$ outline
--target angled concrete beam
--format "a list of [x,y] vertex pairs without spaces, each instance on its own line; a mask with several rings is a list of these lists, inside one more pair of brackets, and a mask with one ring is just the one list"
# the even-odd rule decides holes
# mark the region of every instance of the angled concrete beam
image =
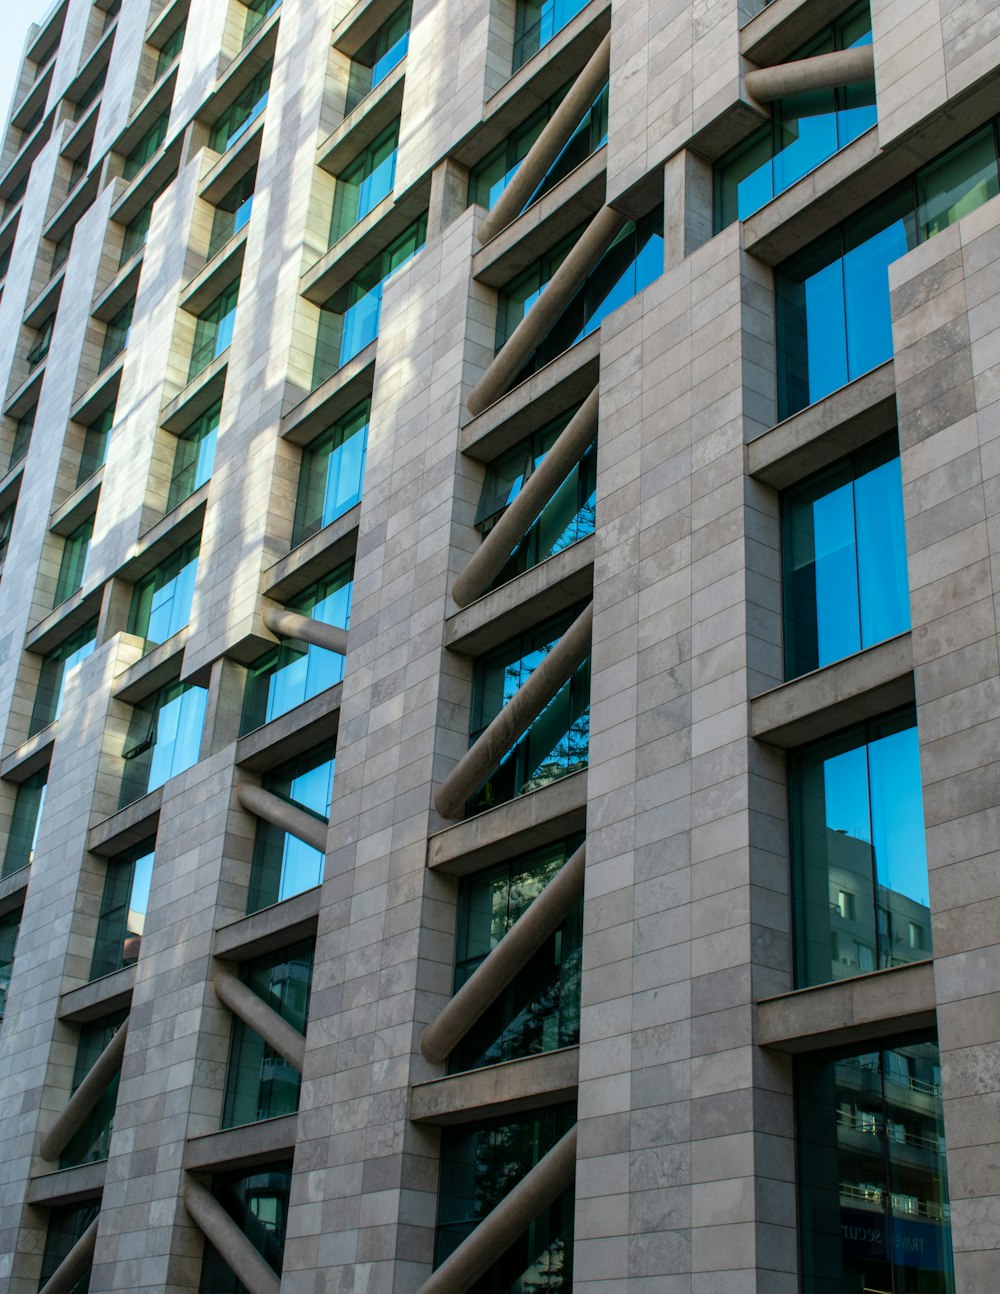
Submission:
[[347,631],[341,627],[329,625],[271,603],[265,603],[262,612],[263,621],[267,628],[280,637],[293,638],[345,656],[347,651]]
[[575,1126],[558,1142],[419,1288],[418,1294],[465,1294],[471,1287],[530,1225],[572,1182],[575,1176],[577,1131]]
[[773,101],[793,94],[851,84],[872,79],[874,75],[873,47],[869,44],[749,71],[745,78],[745,88],[750,95],[761,103]]
[[108,1043],[74,1093],[52,1127],[45,1135],[40,1146],[40,1153],[44,1159],[55,1162],[62,1152],[101,1098],[121,1068],[126,1043],[128,1023],[127,1019]]
[[458,818],[467,799],[539,715],[590,652],[593,609],[589,603],[558,642],[541,662],[436,790],[434,800],[437,811],[445,818]]
[[237,797],[241,807],[325,854],[328,828],[326,822],[314,817],[303,809],[258,786],[250,784],[240,784],[237,788]]
[[213,984],[217,997],[249,1027],[261,1036],[268,1045],[301,1073],[304,1065],[305,1039],[298,1031],[236,976],[219,966],[215,972]]
[[69,1294],[78,1281],[85,1275],[93,1260],[99,1220],[99,1214],[90,1224],[42,1288],[39,1294]]
[[198,1183],[189,1180],[185,1187],[183,1197],[187,1211],[239,1280],[251,1294],[280,1294],[280,1279],[242,1231],[210,1192]]
[[609,33],[581,71],[573,85],[523,160],[515,175],[478,229],[480,243],[488,242],[518,216],[540,184],[600,92],[609,75],[610,65],[611,37]]
[[461,1039],[555,930],[560,926],[584,891],[586,844],[578,848],[445,1007],[438,1017],[424,1030],[420,1040],[420,1049],[425,1058],[434,1063],[442,1063]]
[[560,434],[540,465],[529,477],[523,487],[452,584],[452,597],[459,606],[466,606],[482,594],[564,481],[572,468],[579,462],[596,437],[598,428],[598,391],[596,387]]
[[467,408],[476,416],[502,396],[526,361],[555,323],[573,296],[627,223],[627,217],[606,205],[594,218],[492,362],[467,399]]

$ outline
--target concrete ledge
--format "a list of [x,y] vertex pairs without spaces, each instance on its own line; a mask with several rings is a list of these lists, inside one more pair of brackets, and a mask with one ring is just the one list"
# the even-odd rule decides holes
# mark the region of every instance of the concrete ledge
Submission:
[[148,793],[116,813],[91,827],[88,834],[87,850],[101,855],[112,856],[156,832],[162,797],[162,786]]
[[417,1084],[411,1089],[410,1116],[411,1121],[443,1126],[563,1102],[575,1094],[578,1083],[579,1060],[578,1047],[574,1046],[522,1059],[499,1064]]
[[777,488],[785,488],[828,466],[896,427],[895,383],[894,364],[891,360],[786,419],[749,443],[747,447],[748,471],[751,476]]
[[283,604],[337,565],[354,556],[356,550],[361,507],[359,503],[298,545],[264,572],[261,582],[261,593]]
[[598,383],[600,375],[600,332],[599,328],[501,397],[461,429],[460,451],[479,461],[488,463],[540,427],[584,400]]
[[830,1046],[844,1046],[935,1026],[934,964],[928,960],[762,1000],[756,1004],[756,1040],[759,1045],[792,1054],[822,1050]]
[[335,176],[387,127],[401,113],[407,60],[405,55],[383,81],[368,93],[319,146],[316,157],[316,164]]
[[203,524],[210,481],[206,481],[201,487],[170,512],[166,514],[143,534],[134,548],[133,553],[116,573],[117,577],[132,582],[149,573],[166,557],[200,534]]
[[30,877],[30,864],[22,867],[8,876],[0,879],[0,916],[3,916],[22,907],[25,898]]
[[235,281],[241,277],[249,228],[249,222],[229,238],[212,258],[188,283],[181,292],[180,307],[190,313],[197,315]]
[[760,66],[770,65],[783,61],[803,44],[851,7],[853,0],[825,0],[821,6],[810,0],[772,0],[744,25],[741,31],[741,53]]
[[96,506],[91,503],[92,495],[103,485],[104,465],[73,490],[50,515],[49,530],[67,537]]
[[458,876],[470,874],[494,863],[585,830],[587,801],[587,770],[581,770],[544,787],[431,835],[428,841],[428,867]]
[[[305,393],[298,387],[286,383],[285,396],[285,411],[282,418],[281,436],[293,443],[301,445],[306,444],[338,418],[372,394],[377,344],[377,338],[313,390]],[[297,401],[290,407],[287,402],[290,398]]]
[[56,731],[56,722],[54,721],[29,738],[6,757],[0,765],[0,778],[15,783],[21,783],[48,764],[54,744]]
[[221,354],[162,407],[160,417],[160,427],[175,434],[182,432],[221,398],[224,392],[230,348],[226,348]]
[[751,735],[781,748],[789,748],[830,735],[844,728],[914,701],[911,634],[907,632],[885,642],[794,680],[753,698],[751,702]]
[[254,771],[267,769],[308,749],[322,740],[336,736],[339,724],[342,685],[338,683],[332,687],[239,739],[236,749],[236,766]]
[[42,654],[49,652],[69,635],[99,614],[102,596],[102,586],[91,584],[89,588],[85,586],[57,606],[32,628],[26,636],[25,643],[26,650]]
[[592,595],[594,540],[592,534],[485,595],[447,619],[445,642],[450,649],[473,655],[480,655],[541,620],[571,607]]
[[36,368],[32,370],[14,392],[8,396],[3,405],[3,412],[8,416],[16,419],[22,416],[36,401],[40,392],[47,362],[43,360]]
[[31,299],[26,307],[22,321],[23,325],[35,329],[40,328],[50,316],[57,311],[66,271],[66,263],[60,269]]
[[219,74],[214,87],[198,114],[199,119],[209,125],[214,125],[242,91],[248,87],[258,73],[275,54],[278,26],[281,16],[280,6],[267,17],[254,34],[251,40],[233,57]]
[[70,411],[69,420],[86,424],[94,420],[97,415],[116,403],[125,356],[124,350],[107,368],[103,370],[85,391],[75,399]]
[[259,162],[261,142],[267,111],[261,113],[244,134],[226,153],[220,155],[205,147],[204,152],[207,158],[215,157],[204,173],[199,189],[199,197],[214,206]]
[[93,316],[107,323],[135,296],[142,267],[145,247],[143,246],[121,267],[106,288],[94,299],[91,310]]
[[294,1114],[266,1120],[260,1122],[188,1139],[184,1145],[183,1166],[187,1171],[207,1171],[224,1168],[233,1169],[263,1163],[279,1162],[290,1157],[295,1147],[298,1115]]
[[59,1019],[75,1023],[85,1023],[130,1006],[135,976],[135,966],[131,965],[64,993],[60,997]]
[[20,461],[11,468],[0,480],[0,511],[5,510],[15,502],[19,491],[20,481],[23,474],[27,454]]
[[374,35],[387,19],[392,16],[398,6],[395,0],[358,0],[335,25],[331,41],[332,46],[352,58],[367,40]]
[[212,956],[238,963],[253,959],[300,940],[315,937],[320,903],[320,887],[318,886],[216,930]]
[[27,1199],[30,1204],[48,1206],[56,1204],[69,1204],[94,1198],[100,1196],[104,1187],[107,1167],[106,1159],[97,1162],[32,1177],[29,1182]]
[[[135,704],[165,683],[177,677],[186,642],[189,627],[185,625],[177,633],[142,656],[117,676],[111,693],[115,698],[129,704]],[[141,651],[142,640],[129,635],[121,636],[135,643]]]

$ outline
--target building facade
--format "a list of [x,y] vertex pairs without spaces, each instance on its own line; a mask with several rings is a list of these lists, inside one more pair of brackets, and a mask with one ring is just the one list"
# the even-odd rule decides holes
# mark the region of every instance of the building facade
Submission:
[[59,0],[28,40],[0,163],[0,1274],[11,1293],[602,1294],[977,1294],[995,1289],[1000,1229],[1000,760],[1000,9],[988,0]]

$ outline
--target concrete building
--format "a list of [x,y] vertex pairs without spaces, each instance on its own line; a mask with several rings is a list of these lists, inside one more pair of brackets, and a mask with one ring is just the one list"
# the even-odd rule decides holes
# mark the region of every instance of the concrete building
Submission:
[[997,1288],[1000,1125],[1000,11],[991,0],[61,0],[29,39],[0,159],[0,1274],[10,1294],[237,1294],[611,1294],[984,1294]]

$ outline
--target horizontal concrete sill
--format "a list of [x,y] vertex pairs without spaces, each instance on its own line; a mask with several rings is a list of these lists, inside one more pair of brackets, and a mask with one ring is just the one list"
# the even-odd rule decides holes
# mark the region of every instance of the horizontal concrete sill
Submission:
[[256,958],[303,939],[315,938],[320,904],[321,888],[318,886],[215,930],[213,952],[214,957],[238,963]]
[[124,350],[95,379],[74,403],[70,412],[70,420],[87,424],[108,407],[113,406],[116,400],[126,353]]
[[280,5],[261,25],[250,40],[228,63],[218,77],[214,88],[205,107],[199,114],[199,119],[212,126],[254,78],[273,57],[276,49],[277,31],[282,11]]
[[182,291],[180,301],[181,308],[196,315],[215,300],[219,295],[241,276],[249,227],[249,222],[233,234]]
[[605,204],[607,145],[604,145],[579,165],[548,193],[523,212],[473,257],[472,277],[485,284],[500,288],[579,226],[588,222]]
[[75,1023],[85,1023],[130,1006],[135,976],[135,968],[133,964],[64,993],[60,997],[59,1019]]
[[913,702],[914,696],[911,634],[907,632],[894,638],[784,684],[751,700],[751,736],[779,747],[789,748],[830,735],[849,726]]
[[[118,675],[114,681],[112,694],[115,698],[128,704],[133,704],[145,698],[160,687],[178,676],[188,633],[188,626],[184,626],[169,639],[153,648]],[[122,638],[127,642],[133,643],[138,651],[142,651],[143,641],[131,635],[122,634]]]
[[339,683],[239,739],[237,743],[235,762],[239,767],[253,771],[261,771],[272,767],[309,749],[320,741],[337,737],[342,687]]
[[458,876],[470,874],[510,857],[559,840],[586,828],[587,770],[581,770],[544,787],[431,835],[428,841],[428,867]]
[[374,35],[387,19],[392,16],[398,6],[395,0],[359,0],[346,13],[334,27],[331,43],[334,48],[349,57],[353,57],[367,40]]
[[67,536],[81,524],[84,519],[97,509],[93,497],[103,484],[104,470],[103,465],[75,489],[51,514],[48,528],[54,533]]
[[124,850],[156,832],[162,797],[162,786],[152,791],[90,828],[88,835],[87,849],[92,852],[109,857]]
[[27,455],[19,461],[0,480],[0,511],[4,510],[15,501],[19,488],[21,478],[23,474]]
[[217,1169],[236,1169],[247,1166],[277,1162],[290,1158],[296,1143],[298,1115],[293,1114],[191,1138],[185,1142],[182,1166],[189,1171],[205,1171]]
[[935,993],[932,961],[928,960],[765,999],[756,1004],[756,1040],[758,1045],[793,1054],[881,1039],[935,1025]]
[[44,237],[54,242],[60,241],[78,222],[94,202],[100,189],[102,167],[98,167],[85,177],[73,188],[44,231]]
[[42,654],[47,653],[72,633],[98,614],[102,598],[102,588],[92,582],[89,587],[85,586],[57,606],[32,628],[26,636],[25,649]]
[[416,1084],[411,1090],[410,1117],[412,1121],[444,1126],[560,1103],[574,1096],[578,1085],[579,1049],[575,1046],[535,1056],[502,1063]]
[[[305,393],[292,383],[286,383],[285,396],[286,410],[283,417],[281,435],[292,443],[304,445],[372,393],[378,342],[377,338],[311,392]],[[289,406],[290,399],[296,402]]]
[[3,759],[0,769],[0,775],[4,780],[16,783],[23,782],[48,764],[54,744],[56,732],[56,722],[54,721],[29,738]]
[[8,417],[18,418],[26,412],[37,398],[45,372],[45,360],[27,375],[4,404],[3,411]]
[[490,462],[543,424],[557,417],[584,400],[597,383],[600,375],[600,330],[596,330],[507,393],[462,428],[460,443],[461,452],[481,462]]
[[30,1204],[49,1206],[57,1204],[66,1205],[99,1197],[104,1189],[107,1166],[106,1159],[97,1162],[47,1173],[32,1177],[28,1185],[27,1199]]
[[39,329],[57,309],[66,272],[65,263],[31,300],[25,312],[22,323],[27,327]]
[[0,916],[5,915],[22,907],[25,898],[30,877],[30,863],[0,880]]
[[167,0],[160,11],[153,19],[148,28],[144,39],[146,43],[159,50],[169,37],[183,21],[187,12],[187,5],[186,0]]
[[202,486],[148,529],[134,546],[132,553],[117,573],[119,577],[133,583],[150,572],[166,557],[201,533],[210,482],[206,481]]
[[264,572],[261,583],[263,594],[279,602],[287,601],[337,565],[353,557],[356,551],[361,507],[359,503],[298,545]]
[[215,360],[164,404],[161,410],[160,424],[165,430],[177,434],[187,429],[202,414],[223,397],[230,351],[227,347]]
[[112,320],[131,299],[135,296],[144,258],[145,246],[139,248],[117,272],[105,289],[97,295],[90,309],[93,316],[106,322]]
[[176,132],[131,180],[127,181],[127,186],[112,212],[112,219],[127,225],[142,209],[152,195],[166,186],[178,172],[187,129],[181,129]]
[[315,163],[335,176],[387,127],[401,113],[407,60],[405,55],[383,81],[369,93],[319,146]]
[[199,198],[215,206],[259,161],[262,136],[266,118],[266,109],[255,120],[242,136],[223,154],[218,154],[206,147],[204,151],[206,168],[199,188]]
[[851,7],[853,0],[826,0],[819,6],[812,0],[772,0],[743,26],[740,35],[741,53],[759,66],[770,66],[784,61],[802,45]]
[[592,595],[593,583],[594,537],[590,535],[485,595],[447,619],[445,642],[449,648],[471,655],[480,655],[526,629]]
[[109,64],[117,25],[116,16],[102,32],[89,54],[87,54],[65,91],[66,98],[72,103],[90,86],[100,73]]

